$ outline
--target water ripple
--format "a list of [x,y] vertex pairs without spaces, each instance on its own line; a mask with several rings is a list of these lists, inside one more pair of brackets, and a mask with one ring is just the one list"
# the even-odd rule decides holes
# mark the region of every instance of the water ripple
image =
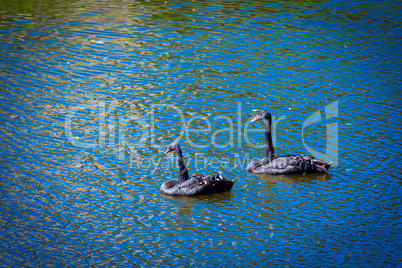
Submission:
[[[341,266],[397,266],[400,196],[400,98],[399,94],[401,58],[399,53],[400,25],[397,2],[380,3],[360,1],[344,5],[331,1],[311,3],[234,3],[160,2],[116,3],[108,1],[66,3],[57,1],[35,5],[0,4],[0,134],[0,263],[6,266],[171,266],[314,266],[326,264]],[[339,156],[329,173],[285,176],[254,176],[245,172],[245,165],[252,159],[264,156],[264,137],[262,124],[249,122],[259,109],[270,109],[274,119],[274,141],[277,155],[328,151]],[[180,136],[189,174],[221,174],[237,181],[231,192],[209,196],[187,197],[160,196],[159,187],[164,181],[176,177],[179,171],[174,156],[162,155],[166,145]],[[331,124],[337,127],[337,139],[327,140],[327,130]],[[305,126],[314,113],[321,115],[319,120]],[[193,131],[183,132],[185,126]]]

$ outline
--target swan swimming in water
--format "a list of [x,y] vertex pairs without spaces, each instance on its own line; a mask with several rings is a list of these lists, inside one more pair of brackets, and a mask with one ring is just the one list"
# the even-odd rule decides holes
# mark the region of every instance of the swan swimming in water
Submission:
[[253,161],[249,163],[246,169],[247,172],[258,174],[300,174],[321,172],[326,173],[332,163],[321,160],[315,159],[311,156],[301,155],[289,155],[277,157],[275,159],[275,153],[272,141],[271,130],[271,114],[267,111],[263,110],[258,112],[254,119],[250,122],[254,122],[261,119],[265,119],[265,132],[266,152],[266,156],[262,159]]
[[195,176],[189,177],[187,169],[184,162],[182,153],[181,148],[178,142],[174,140],[167,148],[164,154],[175,151],[180,169],[180,174],[178,178],[174,179],[164,182],[160,188],[160,192],[165,195],[184,196],[202,195],[226,192],[226,191],[230,191],[234,183],[234,181],[226,179],[220,175],[212,176]]

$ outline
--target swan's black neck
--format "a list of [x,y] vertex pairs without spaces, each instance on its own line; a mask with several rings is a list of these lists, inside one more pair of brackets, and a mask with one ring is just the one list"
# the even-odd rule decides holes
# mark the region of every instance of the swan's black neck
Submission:
[[266,118],[265,123],[266,124],[265,131],[266,152],[266,158],[270,161],[272,161],[275,157],[275,153],[272,140],[271,129],[271,118]]
[[180,171],[179,182],[183,182],[187,180],[188,178],[188,171],[184,162],[182,153],[180,145],[178,145],[175,150],[178,162],[180,169]]

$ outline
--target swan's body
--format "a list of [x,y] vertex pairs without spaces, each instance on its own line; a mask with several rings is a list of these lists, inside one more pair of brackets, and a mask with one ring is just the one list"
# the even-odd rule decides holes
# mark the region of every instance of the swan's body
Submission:
[[262,159],[253,161],[249,163],[246,169],[247,172],[258,174],[300,174],[321,172],[325,173],[329,169],[331,162],[315,159],[311,156],[301,155],[288,155],[275,158],[275,151],[272,143],[271,130],[271,114],[267,111],[260,111],[252,121],[253,122],[260,119],[265,119],[266,125],[265,133],[266,149],[266,157]]
[[202,195],[226,192],[226,191],[230,191],[235,181],[228,180],[220,175],[212,176],[196,176],[188,177],[188,171],[184,163],[181,148],[177,142],[172,142],[168,147],[165,154],[171,151],[175,151],[180,169],[180,174],[177,179],[173,179],[163,183],[160,189],[161,193],[166,195],[185,196]]

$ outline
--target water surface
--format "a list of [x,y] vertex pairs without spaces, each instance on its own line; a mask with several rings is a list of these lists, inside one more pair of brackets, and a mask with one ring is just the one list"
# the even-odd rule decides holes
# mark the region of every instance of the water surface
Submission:
[[[328,1],[263,3],[254,1],[215,2],[165,1],[103,1],[95,3],[88,1],[45,1],[40,3],[26,1],[13,4],[0,4],[0,123],[0,194],[0,262],[2,266],[216,266],[346,266],[383,267],[399,265],[400,254],[401,102],[401,5],[398,1],[378,2],[367,1],[349,2]],[[327,174],[280,176],[255,176],[244,171],[248,161],[264,155],[263,123],[249,123],[259,109],[268,109],[274,117],[274,140],[277,155],[300,153],[317,155],[335,163]],[[237,181],[231,192],[200,197],[169,197],[159,194],[159,185],[179,174],[174,157],[162,154],[167,145],[179,136],[190,174],[221,174]]]

